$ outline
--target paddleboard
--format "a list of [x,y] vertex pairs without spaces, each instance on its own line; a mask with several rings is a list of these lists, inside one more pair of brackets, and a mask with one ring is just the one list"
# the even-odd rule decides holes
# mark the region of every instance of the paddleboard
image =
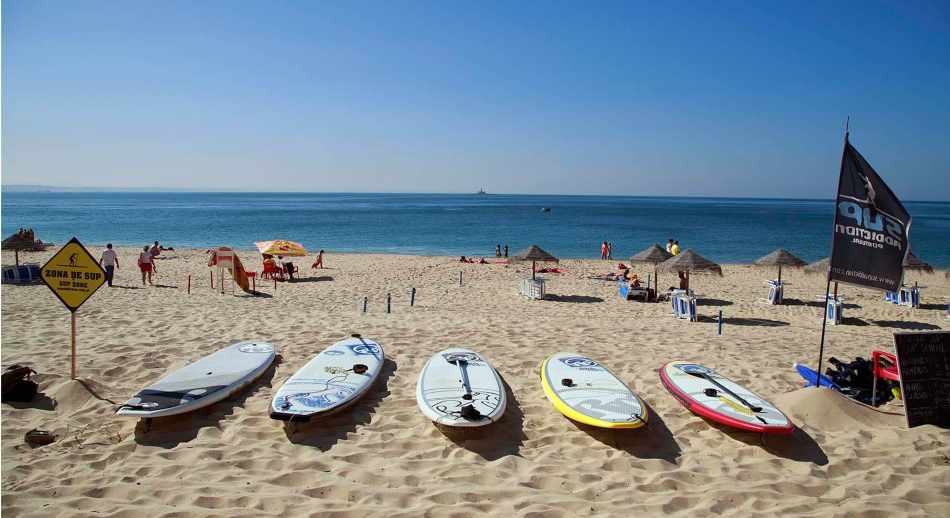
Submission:
[[277,420],[303,422],[344,408],[354,403],[365,394],[378,378],[384,361],[384,353],[382,347],[374,341],[357,336],[336,343],[321,352],[288,379],[276,393],[272,401],[270,417]]
[[221,401],[255,380],[266,371],[276,357],[276,346],[266,342],[246,341],[233,344],[171,373],[153,384],[146,387],[118,408],[117,415],[151,418],[175,415],[193,411]]
[[424,415],[438,424],[455,427],[478,427],[487,425],[500,419],[506,407],[506,394],[504,386],[496,371],[484,357],[470,350],[459,348],[450,348],[433,355],[424,366],[418,380],[416,393],[418,406]]
[[[797,371],[807,383],[807,386],[816,386],[819,375],[815,370],[795,362],[794,366]],[[821,382],[821,386],[831,388],[840,391],[840,387],[833,383],[831,379],[824,375],[820,375]]]
[[542,386],[546,395],[557,410],[570,419],[593,426],[614,429],[637,428],[647,423],[647,408],[638,397],[620,380],[607,369],[595,361],[576,353],[559,352],[542,361],[540,368]]
[[681,404],[694,413],[704,418],[742,430],[775,434],[790,434],[795,427],[782,412],[758,395],[720,375],[712,369],[690,362],[674,361],[668,363],[659,369],[660,378],[664,385]]

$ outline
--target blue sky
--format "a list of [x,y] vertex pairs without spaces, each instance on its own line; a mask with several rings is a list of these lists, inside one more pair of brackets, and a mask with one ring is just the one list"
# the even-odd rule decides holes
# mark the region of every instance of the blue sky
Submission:
[[470,192],[482,187],[491,192],[585,194],[833,197],[845,117],[852,116],[852,141],[902,198],[950,201],[950,5],[946,2],[708,2],[700,6],[674,2],[184,2],[6,1],[2,13],[2,182],[8,184],[258,190]]

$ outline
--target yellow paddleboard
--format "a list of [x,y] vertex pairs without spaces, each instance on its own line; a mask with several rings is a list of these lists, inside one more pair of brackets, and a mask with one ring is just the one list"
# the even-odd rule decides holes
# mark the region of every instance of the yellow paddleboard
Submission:
[[567,417],[578,422],[597,427],[613,429],[626,429],[639,428],[647,423],[648,417],[646,406],[628,387],[607,369],[595,361],[576,353],[561,352],[550,356],[541,363],[540,370],[542,386],[546,395],[557,410]]

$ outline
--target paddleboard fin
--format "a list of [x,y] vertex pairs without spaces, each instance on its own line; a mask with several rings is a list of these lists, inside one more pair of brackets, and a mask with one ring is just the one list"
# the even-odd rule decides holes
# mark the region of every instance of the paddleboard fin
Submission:
[[466,419],[471,420],[478,420],[484,417],[472,404],[468,404],[461,407],[460,412],[461,416]]

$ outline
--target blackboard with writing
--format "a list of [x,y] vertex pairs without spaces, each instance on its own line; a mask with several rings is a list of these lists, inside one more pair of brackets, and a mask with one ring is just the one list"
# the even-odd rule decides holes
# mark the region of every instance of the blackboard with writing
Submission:
[[950,331],[933,332],[895,333],[894,338],[898,367],[901,379],[901,387],[908,427],[930,424],[945,428],[950,428]]

